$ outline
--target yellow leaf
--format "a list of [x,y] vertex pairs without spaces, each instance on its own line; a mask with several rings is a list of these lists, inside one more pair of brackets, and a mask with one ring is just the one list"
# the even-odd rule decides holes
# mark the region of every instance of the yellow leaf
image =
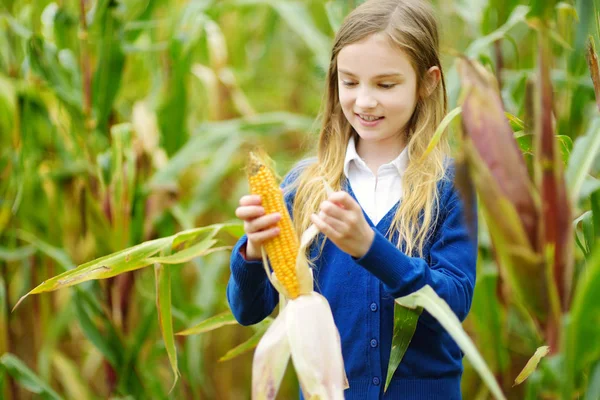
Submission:
[[548,354],[550,348],[548,345],[539,347],[520,373],[515,380],[513,387],[520,384],[526,380],[535,370],[541,359]]

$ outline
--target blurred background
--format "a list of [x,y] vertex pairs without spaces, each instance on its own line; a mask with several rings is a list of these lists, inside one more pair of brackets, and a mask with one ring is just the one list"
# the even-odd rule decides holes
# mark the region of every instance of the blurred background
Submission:
[[[173,375],[157,312],[154,271],[146,268],[28,298],[11,313],[18,300],[42,282],[76,266],[149,240],[166,237],[184,230],[235,220],[234,211],[240,197],[248,191],[243,168],[249,148],[260,145],[274,158],[280,175],[312,150],[319,125],[318,116],[333,35],[345,15],[362,1],[190,0],[0,0],[0,399],[58,398],[79,399],[250,399],[252,348],[265,326],[243,327],[230,323],[205,333],[174,337],[180,377],[172,392]],[[565,169],[583,159],[586,167],[573,200],[568,241],[572,241],[573,282],[579,282],[591,261],[597,266],[600,231],[600,164],[596,136],[600,135],[599,113],[591,73],[594,69],[592,42],[598,43],[598,6],[594,0],[541,1],[493,0],[434,0],[441,27],[443,61],[451,109],[458,105],[461,85],[455,62],[460,53],[479,61],[496,76],[518,145],[531,172],[535,157],[531,85],[538,75],[538,40],[542,31],[551,51],[547,60],[554,92],[553,115],[557,143]],[[538,347],[548,340],[524,310],[528,306],[505,296],[486,223],[481,217],[478,280],[472,310],[464,325],[510,399],[600,398],[600,300],[591,295],[600,281],[586,281],[577,319],[586,323],[566,340],[579,340],[578,367],[564,383],[565,357],[560,349],[545,359],[526,383],[513,387],[514,380]],[[229,251],[222,250],[170,267],[173,330],[178,333],[228,309],[224,290],[229,276]],[[464,399],[491,398],[466,359],[463,388]],[[288,368],[278,399],[296,398],[298,387],[292,366]],[[222,246],[232,246],[240,232],[239,224],[217,236]],[[448,133],[459,152],[460,125],[452,124]]]

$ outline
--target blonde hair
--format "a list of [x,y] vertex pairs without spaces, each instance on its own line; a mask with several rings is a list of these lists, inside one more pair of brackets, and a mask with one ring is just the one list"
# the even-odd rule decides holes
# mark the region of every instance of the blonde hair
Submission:
[[[321,177],[336,191],[341,190],[344,181],[343,166],[349,137],[356,134],[342,112],[338,95],[337,57],[341,49],[350,44],[356,43],[374,34],[382,33],[388,36],[391,42],[407,54],[416,73],[418,102],[405,132],[407,138],[408,166],[402,178],[403,196],[387,235],[391,241],[398,231],[397,247],[401,249],[403,243],[406,254],[423,256],[423,247],[436,220],[439,200],[437,184],[445,175],[445,160],[449,153],[448,141],[445,135],[426,158],[421,157],[446,112],[447,102],[445,83],[439,56],[439,40],[436,22],[431,9],[423,0],[368,0],[347,16],[335,37],[327,79],[327,89],[321,113],[323,118],[317,148],[317,161],[303,169],[293,185],[296,192],[293,209],[294,223],[298,232],[303,232],[311,224],[310,215],[319,210],[320,204],[327,196]],[[428,96],[421,95],[423,91],[421,87],[427,72],[432,65],[440,68],[441,81]]]

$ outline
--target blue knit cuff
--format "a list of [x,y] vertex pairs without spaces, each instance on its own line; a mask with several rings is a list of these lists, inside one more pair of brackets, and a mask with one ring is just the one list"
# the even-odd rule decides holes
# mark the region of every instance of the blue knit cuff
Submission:
[[361,258],[355,259],[356,263],[363,267],[377,277],[393,291],[399,291],[405,294],[411,293],[410,290],[414,288],[415,280],[418,280],[414,266],[411,263],[411,258],[406,255],[397,248],[380,232],[376,229],[373,229],[375,233],[374,239],[367,253]]
[[255,288],[264,283],[268,279],[264,269],[262,261],[249,261],[245,260],[240,251],[247,243],[247,237],[244,235],[238,242],[232,251],[230,266],[233,279],[237,286],[243,290],[244,288],[251,287]]

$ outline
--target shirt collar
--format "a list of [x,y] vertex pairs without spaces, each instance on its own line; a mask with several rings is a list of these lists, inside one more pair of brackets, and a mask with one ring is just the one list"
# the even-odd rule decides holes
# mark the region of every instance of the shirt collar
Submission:
[[[358,154],[356,148],[356,144],[354,136],[352,134],[348,142],[344,164],[344,174],[347,178],[348,176],[350,166],[353,161],[355,162],[357,166],[365,168],[368,170],[368,168],[366,164]],[[408,163],[408,149],[406,146],[399,155],[387,165],[391,164],[395,167],[401,177],[406,170]]]

